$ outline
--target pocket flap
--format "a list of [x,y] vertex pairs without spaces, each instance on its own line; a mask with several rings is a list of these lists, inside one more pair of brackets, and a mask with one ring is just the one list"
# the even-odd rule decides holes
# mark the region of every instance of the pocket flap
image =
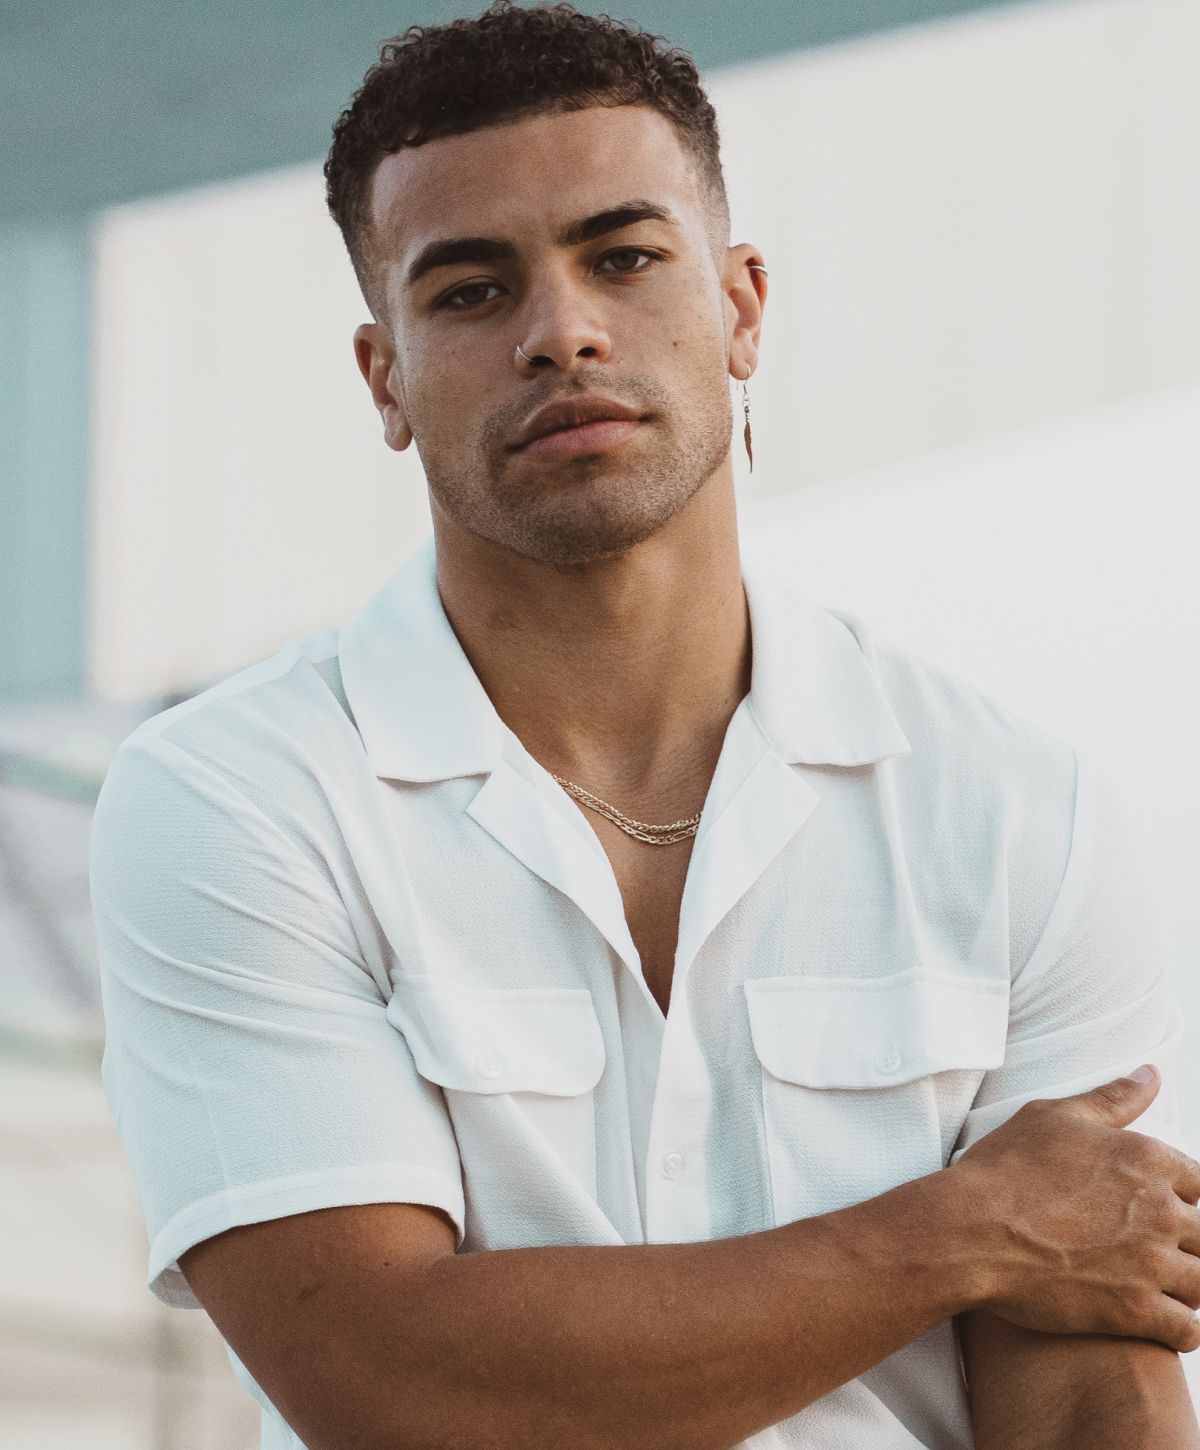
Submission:
[[906,1082],[931,1073],[958,1068],[987,1069],[1003,1063],[1007,1038],[1009,983],[921,967],[873,978],[780,976],[745,980],[744,987],[754,1048],[762,1066],[776,1078],[814,1088],[873,1088]]
[[446,1088],[493,1094],[523,1091],[557,1095],[574,1095],[588,1091],[600,1080],[606,1057],[603,1036],[590,991],[585,988],[479,988],[425,976],[400,978],[387,1008],[387,1019],[405,1035],[420,1074]]

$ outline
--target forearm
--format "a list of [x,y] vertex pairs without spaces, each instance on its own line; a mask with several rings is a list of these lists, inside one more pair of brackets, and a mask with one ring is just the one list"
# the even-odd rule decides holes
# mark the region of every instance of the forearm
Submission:
[[1166,1358],[1167,1372],[1148,1377],[1135,1374],[1090,1385],[1087,1394],[1077,1395],[1070,1422],[1070,1434],[1047,1443],[1045,1450],[1076,1450],[1087,1445],[1152,1446],[1156,1450],[1200,1450],[1200,1429],[1182,1367],[1175,1352],[1160,1345],[1147,1345],[1150,1350]]
[[938,1172],[854,1207],[756,1234],[692,1244],[529,1248],[458,1255],[440,1261],[411,1285],[394,1320],[407,1328],[403,1350],[384,1379],[392,1399],[375,1407],[379,1450],[523,1450],[531,1444],[562,1444],[580,1450],[725,1450],[756,1431],[785,1419],[974,1301],[969,1228],[953,1175]]
[[959,1327],[969,1365],[968,1386],[974,1442],[978,1450],[1079,1450],[1096,1445],[1152,1447],[1156,1450],[1200,1450],[1200,1432],[1179,1354],[1154,1341],[1097,1334],[1043,1334],[1011,1324],[980,1308],[960,1316]]

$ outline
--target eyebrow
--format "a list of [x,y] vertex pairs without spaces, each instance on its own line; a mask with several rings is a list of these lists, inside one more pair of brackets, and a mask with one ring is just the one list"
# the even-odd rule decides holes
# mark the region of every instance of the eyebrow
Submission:
[[[511,242],[500,238],[476,237],[459,237],[434,240],[422,248],[406,271],[406,285],[410,287],[431,270],[456,264],[510,260],[516,256],[516,249]],[[680,225],[673,213],[666,207],[645,199],[633,199],[583,218],[568,222],[555,237],[556,245],[567,247],[580,245],[641,221],[656,220],[675,226]]]

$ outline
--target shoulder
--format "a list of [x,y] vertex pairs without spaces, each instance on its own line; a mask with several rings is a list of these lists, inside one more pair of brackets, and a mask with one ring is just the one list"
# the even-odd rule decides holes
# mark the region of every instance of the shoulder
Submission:
[[287,643],[270,656],[249,665],[146,719],[121,742],[111,763],[95,807],[99,817],[112,808],[114,795],[146,812],[143,819],[180,807],[196,794],[186,787],[204,781],[273,815],[282,814],[294,820],[322,810],[322,802],[362,777],[367,764],[342,684],[338,658],[339,629],[332,627]]
[[909,869],[931,912],[943,913],[1004,950],[1010,973],[1019,970],[1042,935],[1088,828],[1098,775],[1094,764],[1068,740],[1029,719],[965,677],[885,635],[852,610],[828,609],[857,639],[911,747],[910,754],[890,760],[880,786],[892,796],[910,854]]
[[1073,743],[1018,713],[975,683],[880,632],[873,624],[851,609],[821,606],[854,636],[913,748],[900,764],[921,788],[1004,809],[1006,813],[1048,811],[1056,820],[1072,812],[1080,757]]

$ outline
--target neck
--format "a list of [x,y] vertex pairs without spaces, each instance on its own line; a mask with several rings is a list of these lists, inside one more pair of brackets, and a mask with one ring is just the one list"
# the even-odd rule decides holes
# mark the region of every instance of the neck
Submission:
[[730,718],[749,688],[751,656],[748,612],[742,585],[732,484],[715,477],[658,533],[616,557],[566,570],[514,554],[461,528],[434,507],[439,589],[447,615],[468,658],[502,720],[543,766],[603,796],[609,790],[629,802],[661,802],[667,817],[699,809]]

